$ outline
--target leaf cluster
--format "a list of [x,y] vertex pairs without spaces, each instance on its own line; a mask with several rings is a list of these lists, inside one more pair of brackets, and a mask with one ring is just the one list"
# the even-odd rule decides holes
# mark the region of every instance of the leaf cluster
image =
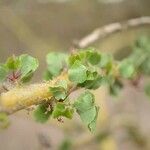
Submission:
[[17,81],[22,83],[27,82],[32,78],[34,71],[38,68],[39,64],[37,59],[32,57],[32,56],[25,54],[19,56],[18,57],[14,56],[8,58],[6,62],[2,64],[0,64],[0,81],[1,83],[7,80],[8,78],[11,82],[12,81],[18,80]]
[[[98,52],[93,48],[90,48],[78,50],[73,53],[69,55],[63,53],[53,52],[48,54],[46,58],[47,65],[47,69],[44,75],[44,79],[49,81],[56,77],[60,75],[64,69],[67,75],[68,75],[69,81],[75,89],[81,88],[85,90],[76,98],[72,100],[69,96],[70,92],[70,87],[68,84],[68,80],[58,80],[53,86],[49,87],[49,91],[53,96],[52,100],[48,101],[44,104],[39,105],[34,112],[35,119],[39,122],[44,123],[51,118],[60,120],[60,118],[65,118],[72,119],[75,112],[78,114],[82,121],[88,128],[92,133],[96,127],[96,123],[99,110],[99,106],[97,106],[95,102],[95,98],[91,91],[98,89],[101,85],[106,85],[111,95],[117,95],[119,91],[123,88],[123,80],[133,81],[142,75],[146,76],[150,76],[150,39],[143,37],[136,42],[132,52],[129,56],[124,59],[120,61],[114,60],[113,56],[109,54]],[[38,60],[26,54],[17,57],[13,56],[9,58],[4,64],[0,64],[0,82],[3,82],[7,80],[10,74],[15,74],[19,73],[19,82],[23,83],[30,80],[38,66]],[[145,91],[148,96],[150,96],[150,84],[146,84]]]

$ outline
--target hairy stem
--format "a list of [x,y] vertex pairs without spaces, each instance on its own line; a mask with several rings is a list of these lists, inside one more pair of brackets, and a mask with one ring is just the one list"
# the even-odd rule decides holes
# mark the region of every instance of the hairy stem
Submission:
[[68,76],[67,73],[64,73],[62,74],[53,80],[51,81],[40,83],[23,86],[18,86],[14,88],[7,92],[1,94],[0,97],[0,110],[1,112],[5,112],[9,114],[13,113],[19,110],[24,109],[28,107],[33,105],[37,105],[44,102],[51,100],[53,97],[49,90],[49,86],[50,87],[54,86],[57,81],[65,79],[66,81],[67,79],[69,89],[73,88],[72,87],[72,83],[68,80]]

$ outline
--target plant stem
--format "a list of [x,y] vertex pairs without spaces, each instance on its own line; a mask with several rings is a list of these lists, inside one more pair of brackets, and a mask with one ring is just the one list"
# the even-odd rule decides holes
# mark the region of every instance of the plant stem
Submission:
[[57,81],[62,80],[67,80],[69,89],[70,89],[74,86],[73,85],[68,79],[68,77],[67,73],[62,73],[62,74],[53,80],[43,83],[34,84],[22,86],[18,86],[14,88],[7,92],[1,94],[0,97],[0,112],[6,112],[7,114],[11,114],[22,109],[24,109],[33,105],[37,105],[44,102],[51,100],[53,97],[49,90],[49,87],[54,86]]

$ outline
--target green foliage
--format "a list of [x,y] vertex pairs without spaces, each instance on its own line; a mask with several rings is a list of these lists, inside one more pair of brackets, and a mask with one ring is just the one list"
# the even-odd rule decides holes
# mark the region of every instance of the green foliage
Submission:
[[[90,89],[94,90],[105,84],[107,85],[109,90],[110,94],[116,96],[123,87],[122,79],[128,79],[130,80],[135,78],[137,73],[142,72],[147,74],[143,66],[147,66],[145,67],[148,68],[147,62],[143,59],[147,58],[147,56],[148,48],[143,45],[148,43],[145,39],[137,44],[135,50],[125,59],[119,62],[113,59],[112,55],[103,53],[99,53],[92,48],[89,48],[85,50],[77,51],[68,57],[61,53],[60,54],[56,53],[49,53],[47,57],[48,70],[45,75],[45,79],[49,80],[54,76],[56,76],[60,74],[64,67],[64,63],[68,68],[68,73],[69,79],[72,83],[78,87],[86,89]],[[84,124],[88,127],[90,131],[94,131],[96,126],[96,122],[99,109],[95,104],[95,100],[94,96],[91,92],[87,91],[80,95],[74,103],[73,106],[69,104],[69,105],[66,104],[67,92],[68,92],[67,81],[59,81],[55,86],[48,88],[53,95],[55,99],[55,105],[52,114],[53,118],[65,117],[71,119],[74,111],[73,107],[75,108],[80,117]],[[143,48],[147,49],[145,50],[143,58],[138,62],[138,57],[142,56],[142,50]],[[68,58],[68,63],[66,60]],[[147,91],[148,94],[148,90]]]
[[6,79],[8,72],[8,70],[6,66],[2,64],[0,64],[0,82],[2,82]]
[[[49,91],[53,96],[49,104],[40,104],[34,112],[35,119],[39,122],[44,123],[51,117],[54,118],[65,117],[69,119],[72,119],[75,110],[79,115],[84,124],[88,127],[90,131],[94,131],[96,126],[96,122],[99,110],[99,108],[95,103],[95,98],[93,94],[86,89],[94,90],[98,89],[101,85],[107,85],[109,91],[111,95],[117,95],[119,91],[123,88],[123,80],[129,80],[131,84],[135,80],[136,80],[138,76],[150,76],[150,38],[141,37],[136,43],[131,54],[123,60],[119,61],[115,61],[112,55],[98,52],[92,48],[88,48],[83,50],[77,51],[73,53],[69,56],[63,53],[53,52],[48,54],[46,58],[47,65],[48,67],[44,75],[44,80],[50,80],[54,77],[58,77],[64,69],[68,76],[70,81],[66,80],[58,80],[53,86],[49,87]],[[13,56],[7,59],[6,63],[0,65],[0,81],[1,83],[8,79],[17,78],[17,84],[19,81],[22,83],[29,81],[32,77],[34,72],[39,65],[37,59],[25,54],[17,57]],[[82,88],[86,91],[81,94],[73,104],[70,102],[69,95],[72,90],[74,86],[75,89]],[[145,86],[145,91],[148,96],[150,96],[150,84]],[[0,121],[7,121],[6,114],[0,114]],[[19,75],[16,73],[20,73]]]
[[5,113],[1,112],[0,115],[0,128],[7,128],[8,127],[10,123],[8,117]]
[[75,101],[74,105],[78,112],[83,112],[91,108],[92,106],[93,108],[94,102],[94,96],[91,92],[87,91],[83,93],[78,97],[77,101]]
[[123,87],[123,86],[122,82],[116,79],[113,83],[114,84],[110,84],[109,89],[110,94],[113,96],[117,96],[120,91]]
[[101,54],[101,59],[99,63],[99,67],[101,68],[105,68],[109,65],[108,64],[112,63],[113,57],[112,59],[112,55],[104,53]]
[[55,98],[56,99],[58,100],[65,99],[66,95],[66,90],[62,87],[50,87],[49,90]]
[[95,65],[99,64],[101,57],[101,56],[98,52],[93,49],[91,50],[87,50],[87,61],[93,65]]
[[54,87],[50,87],[49,89],[52,94],[55,98],[57,100],[64,100],[66,98],[67,94],[67,81],[63,80],[62,80],[58,82],[57,82],[55,86]]
[[74,111],[75,110],[71,107],[65,106],[65,104],[63,103],[57,103],[55,107],[54,106],[54,110],[52,114],[53,118],[65,117],[69,119],[72,119]]
[[20,64],[20,62],[19,57],[11,56],[13,57],[8,58],[6,62],[6,67],[11,70],[15,70],[19,68]]
[[102,77],[96,73],[95,75],[92,75],[92,77],[88,77],[87,80],[83,83],[78,85],[81,87],[84,87],[88,89],[93,89],[94,90],[98,88],[102,85],[103,77]]
[[148,97],[150,97],[150,83],[146,85],[145,88],[145,92]]
[[43,79],[47,81],[51,80],[53,76],[52,75],[48,70],[46,70],[43,75]]
[[101,78],[102,78],[98,73],[99,67],[98,69],[98,64],[99,64],[101,59],[101,55],[93,49],[91,48],[86,50],[82,51],[77,52],[79,53],[72,54],[69,58],[69,72],[68,70],[69,78],[70,80],[75,83],[79,85],[78,86],[87,88],[88,89],[97,89],[101,84]]
[[46,104],[40,104],[36,109],[34,112],[34,116],[36,121],[41,123],[45,123],[50,117],[52,113],[52,110],[48,111],[48,105]]
[[15,56],[13,56],[7,59],[6,63],[0,65],[0,82],[2,82],[7,79],[7,76],[12,73],[13,74],[14,74],[18,71],[20,74],[19,80],[22,82],[26,82],[30,80],[32,77],[34,72],[38,67],[39,64],[37,59],[32,57],[33,56],[26,55],[28,54],[24,54],[17,57]]
[[60,80],[56,82],[56,86],[60,86],[64,88],[66,91],[68,87],[67,82],[66,80]]
[[49,77],[51,80],[51,77],[55,76],[54,77],[58,76],[67,64],[66,65],[68,55],[67,57],[67,55],[63,53],[52,52],[48,54],[46,58],[46,60],[48,67]]
[[39,64],[37,59],[30,56],[26,54],[25,54],[23,55],[22,55],[19,57],[20,61],[20,68],[19,68],[21,72],[21,80],[24,82],[29,81],[31,78],[35,70],[38,68]]
[[136,70],[136,72],[139,72],[145,75],[150,75],[150,38],[146,37],[142,37],[138,39],[134,47],[133,51],[129,57],[127,58],[134,66]]
[[76,61],[80,61],[81,63],[82,64],[87,65],[89,63],[92,65],[98,65],[101,59],[101,57],[100,53],[98,53],[95,49],[91,48],[89,48],[85,50],[81,50],[77,52],[76,53],[71,55],[69,58],[69,65],[72,66],[75,62]]
[[87,79],[87,75],[86,71],[87,73],[87,68],[83,65],[82,64],[80,61],[76,60],[72,66],[70,68],[68,72],[69,78],[72,82],[78,83],[82,83]]
[[125,78],[132,78],[135,73],[135,69],[133,64],[127,61],[124,61],[120,63],[119,67],[120,75]]
[[80,117],[84,124],[88,127],[90,131],[94,131],[96,126],[97,115],[99,110],[99,107],[95,106],[95,100],[94,96],[91,92],[87,91],[83,93],[82,93],[75,102],[74,105],[75,108],[77,112],[80,116]]

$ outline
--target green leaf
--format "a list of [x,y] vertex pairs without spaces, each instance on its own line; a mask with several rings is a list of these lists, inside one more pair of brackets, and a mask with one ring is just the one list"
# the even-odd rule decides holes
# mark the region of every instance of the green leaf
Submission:
[[87,91],[83,93],[82,93],[77,100],[76,102],[75,100],[74,106],[76,109],[76,110],[84,124],[88,127],[91,132],[93,132],[95,130],[97,117],[98,113],[99,110],[97,106],[95,106],[95,99],[93,94],[88,91]]
[[8,73],[8,69],[2,64],[0,64],[0,82],[3,82],[6,78]]
[[123,84],[118,80],[114,80],[116,81],[112,84],[110,84],[109,89],[110,94],[113,96],[117,96],[120,91],[123,87]]
[[132,78],[135,72],[135,68],[134,67],[132,63],[131,65],[131,63],[127,61],[124,61],[120,64],[119,69],[120,73],[122,77],[127,78]]
[[47,111],[48,105],[44,104],[42,104],[38,106],[34,112],[34,116],[36,121],[41,123],[45,123],[50,117],[52,113],[52,111]]
[[94,120],[88,125],[89,130],[92,132],[94,132],[96,128],[96,123],[98,115],[99,109],[99,107],[95,106],[95,112],[96,110],[95,114],[96,113]]
[[72,119],[74,111],[73,108],[67,107],[66,107],[64,103],[57,103],[55,107],[54,106],[54,110],[52,114],[53,118],[54,118],[63,117],[61,116],[68,118],[68,119]]
[[100,55],[102,56],[101,57],[99,65],[100,67],[105,68],[111,61],[112,63],[112,56],[110,54],[106,54],[104,53]]
[[105,67],[106,71],[106,73],[107,75],[111,75],[113,71],[113,65],[111,61],[110,62],[109,61]]
[[83,112],[89,109],[93,106],[94,106],[94,96],[91,92],[87,91],[83,93],[78,97],[77,101],[74,102],[74,105],[78,112]]
[[95,130],[96,126],[97,115],[99,110],[98,107],[94,106],[92,107],[88,110],[87,111],[78,113],[79,114],[81,119],[86,126],[88,127],[91,132],[93,132]]
[[70,54],[69,60],[68,58],[70,68],[75,62],[76,60],[77,62],[77,60],[81,62],[82,60],[82,59],[79,54],[72,54],[71,56]]
[[50,87],[49,89],[52,94],[55,98],[55,99],[60,100],[64,100],[66,98],[67,94],[67,87],[68,89],[67,81],[65,80],[60,80],[58,81],[57,81],[56,85],[54,87]]
[[23,83],[29,82],[33,76],[33,72],[28,72],[30,73],[26,74],[26,76],[22,77],[21,80]]
[[150,41],[150,37],[142,36],[136,41],[136,46],[141,48],[144,49],[149,52],[150,50],[150,43],[149,45]]
[[48,54],[46,58],[46,59],[48,66],[48,70],[54,77],[59,75],[63,68],[65,67],[67,58],[68,57],[67,55],[63,53],[52,52]]
[[143,74],[150,75],[150,56],[147,55],[148,58],[145,58],[145,59],[142,64],[141,64],[139,68]]
[[96,115],[96,108],[97,107],[93,106],[91,108],[86,110],[86,111],[79,112],[81,119],[86,125],[89,125],[94,119]]
[[25,55],[22,55],[18,58],[20,59],[20,63],[21,69],[20,67],[21,75],[21,79],[24,80],[26,78],[31,79],[28,77],[31,77],[33,73],[38,67],[39,65],[38,60],[26,54],[23,54]]
[[72,108],[68,108],[70,107],[66,108],[66,109],[63,116],[67,118],[72,119],[73,117],[74,109]]
[[62,100],[66,98],[66,91],[63,87],[59,86],[60,87],[50,87],[49,90],[55,98],[55,99],[60,100]]
[[20,61],[18,57],[12,56],[13,57],[8,58],[6,62],[6,64],[7,68],[11,70],[15,70],[19,68],[20,66]]
[[93,89],[94,90],[99,88],[103,83],[103,76],[102,78],[99,74],[95,79],[91,80],[86,80],[84,83],[80,84],[79,85],[79,86],[84,87],[88,89]]
[[8,115],[5,113],[1,112],[0,115],[0,128],[7,128],[9,126],[10,122],[9,123]]
[[69,70],[68,73],[70,81],[77,83],[83,83],[87,78],[87,74],[86,71],[87,73],[87,68],[83,65],[82,65],[80,61],[76,60]]
[[87,74],[87,80],[95,80],[97,78],[98,74],[98,72],[94,70],[95,71],[89,71],[88,69]]
[[146,95],[150,97],[150,84],[147,84],[144,89],[146,94]]
[[53,75],[47,70],[45,71],[43,76],[44,80],[48,81],[52,79]]
[[62,116],[65,111],[65,104],[63,103],[57,103],[55,107],[54,106],[54,110],[52,114],[53,118],[57,118],[61,116]]
[[56,86],[60,87],[58,86],[60,86],[64,88],[66,91],[68,87],[67,82],[66,80],[59,80],[58,82],[57,80]]
[[100,61],[101,57],[99,53],[94,50],[88,50],[87,53],[87,60],[93,65],[97,65]]
[[78,84],[80,87],[84,87],[88,89],[93,89],[94,90],[98,88],[102,85],[103,78],[99,75],[97,71],[92,72],[88,70],[87,73],[87,79],[84,83]]
[[24,54],[18,57],[13,56],[7,59],[6,63],[4,65],[0,65],[0,82],[1,82],[6,79],[6,75],[7,75],[9,71],[15,70],[19,70],[21,74],[21,80],[22,82],[26,82],[30,80],[33,75],[34,72],[37,68],[39,64],[38,63],[37,59],[34,58],[26,54]]

